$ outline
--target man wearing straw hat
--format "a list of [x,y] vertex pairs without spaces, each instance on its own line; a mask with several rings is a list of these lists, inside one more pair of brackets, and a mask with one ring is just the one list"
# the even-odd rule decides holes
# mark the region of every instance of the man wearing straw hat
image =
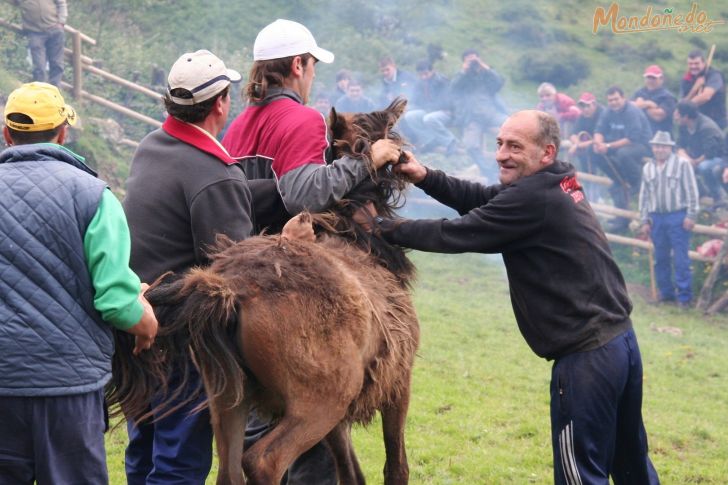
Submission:
[[643,166],[639,200],[639,206],[643,235],[650,235],[654,245],[655,255],[654,269],[660,294],[659,300],[663,302],[677,302],[680,307],[688,307],[692,298],[692,278],[688,253],[691,231],[695,224],[699,208],[697,182],[691,165],[687,160],[677,157],[673,152],[674,144],[669,133],[658,130],[650,142],[654,158]]

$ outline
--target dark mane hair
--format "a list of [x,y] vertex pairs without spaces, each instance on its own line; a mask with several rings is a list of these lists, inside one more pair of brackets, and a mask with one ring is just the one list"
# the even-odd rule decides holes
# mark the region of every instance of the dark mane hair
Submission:
[[407,259],[405,249],[392,245],[377,235],[373,234],[354,221],[353,214],[371,202],[378,214],[390,218],[396,216],[395,211],[404,205],[404,191],[408,183],[388,167],[373,170],[370,157],[371,145],[377,140],[387,138],[396,141],[400,146],[404,144],[404,140],[393,128],[399,118],[405,110],[407,102],[404,98],[397,98],[384,110],[367,113],[339,113],[332,107],[329,119],[334,145],[335,158],[346,156],[359,159],[368,166],[371,176],[360,183],[341,201],[327,213],[314,215],[313,220],[323,231],[343,237],[376,257],[381,264],[395,274],[403,285],[409,284],[414,275],[414,265]]
[[[157,279],[146,293],[160,325],[153,350],[131,357],[135,337],[123,332],[115,331],[116,351],[113,361],[112,380],[106,388],[106,396],[113,417],[123,412],[127,418],[139,423],[154,417],[149,408],[149,396],[160,391],[165,395],[155,418],[160,419],[196,399],[203,389],[201,384],[192,396],[180,397],[191,372],[195,372],[191,363],[184,358],[194,347],[196,365],[210,370],[204,383],[208,399],[200,404],[200,409],[224,393],[234,402],[240,402],[245,385],[253,378],[246,373],[245,363],[235,343],[239,322],[238,300],[249,297],[245,292],[254,287],[266,294],[283,294],[300,281],[296,278],[281,278],[282,274],[293,275],[305,270],[300,260],[316,265],[307,281],[320,277],[327,271],[327,263],[318,256],[308,254],[307,245],[275,236],[253,237],[237,243],[224,236],[218,236],[217,244],[209,255],[211,263],[208,268],[194,268],[182,275],[166,274]],[[353,214],[371,202],[380,215],[394,216],[394,211],[402,205],[405,181],[390,169],[372,170],[370,158],[371,145],[380,138],[389,138],[402,145],[402,139],[392,128],[406,108],[406,99],[397,99],[384,110],[371,113],[341,114],[332,109],[331,124],[337,158],[345,155],[359,159],[369,167],[371,176],[356,186],[347,197],[326,213],[312,215],[320,240],[314,245],[322,252],[332,251],[346,255],[345,262],[359,268],[367,275],[387,272],[392,284],[389,294],[406,293],[414,279],[415,269],[402,248],[392,245],[354,221]],[[321,286],[315,296],[318,302],[330,298],[331,287]],[[235,267],[241,257],[255,261],[245,266],[247,274]],[[270,274],[271,262],[277,254],[276,273]],[[208,323],[217,325],[217,330],[211,330]],[[199,321],[199,325],[190,325],[191,320]],[[299,252],[301,257],[288,257]],[[312,297],[308,288],[306,295]]]

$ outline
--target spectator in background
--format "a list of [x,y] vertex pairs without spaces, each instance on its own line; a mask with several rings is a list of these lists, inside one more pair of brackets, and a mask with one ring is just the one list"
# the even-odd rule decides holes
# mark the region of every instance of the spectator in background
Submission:
[[339,99],[347,94],[347,89],[350,82],[352,78],[351,72],[347,69],[341,69],[336,73],[335,80],[335,87],[329,98],[331,106],[334,106]]
[[673,153],[674,142],[668,132],[658,131],[650,142],[654,157],[643,166],[642,179],[639,196],[639,208],[643,234],[650,236],[655,248],[654,268],[661,301],[677,301],[680,307],[688,307],[692,299],[692,278],[688,253],[691,233],[696,221],[699,209],[697,184],[691,164]]
[[505,83],[505,79],[490,66],[481,60],[476,49],[466,49],[462,55],[462,64],[460,72],[454,78],[451,85],[451,97],[455,114],[455,124],[462,128],[462,140],[464,147],[471,158],[485,173],[492,173],[495,168],[487,165],[483,150],[483,136],[484,132],[497,129],[505,121],[507,112],[503,103],[498,94]]
[[585,92],[581,94],[577,104],[580,110],[580,114],[574,125],[574,132],[570,137],[570,146],[568,152],[569,156],[575,156],[579,162],[580,169],[589,173],[596,173],[596,170],[592,163],[591,159],[594,132],[598,121],[604,110],[604,109],[597,101],[596,97],[590,92]]
[[411,140],[420,152],[428,152],[440,147],[444,148],[449,155],[454,154],[457,148],[457,139],[447,126],[452,119],[450,96],[450,82],[445,76],[435,71],[430,60],[426,59],[418,62],[416,68],[418,77],[413,96],[405,116],[405,125]]
[[390,104],[397,96],[404,96],[409,100],[412,96],[416,82],[416,78],[409,72],[398,68],[393,58],[389,56],[383,56],[379,62],[379,70],[381,77],[381,88],[379,96],[377,100],[380,108],[384,108]]
[[705,188],[701,195],[712,197],[714,203],[719,203],[723,198],[721,186],[722,173],[725,166],[725,138],[723,133],[716,123],[709,117],[699,112],[698,107],[692,101],[680,101],[677,106],[675,113],[675,119],[679,127],[678,148],[677,155],[689,161],[695,170],[701,183]]
[[[34,81],[48,82],[59,87],[63,74],[65,35],[64,28],[68,14],[66,0],[10,0],[11,3],[19,7],[21,11],[23,30],[28,38],[28,45],[30,50],[33,68],[32,76]],[[48,64],[48,72],[45,71]]]
[[347,93],[338,99],[334,105],[337,111],[357,113],[362,112],[370,112],[375,110],[375,104],[370,98],[365,96],[362,84],[356,79],[348,80]]
[[120,202],[84,162],[83,158],[63,147],[68,125],[76,123],[76,112],[66,104],[56,86],[35,82],[21,86],[10,94],[5,109],[4,139],[9,147],[0,153],[0,263],[0,322],[0,484],[108,484],[104,439],[104,432],[108,426],[104,402],[104,387],[111,377],[114,346],[112,326],[137,336],[134,353],[150,348],[157,333],[157,322],[151,307],[141,293],[140,279],[129,267],[129,230]]
[[[575,158],[580,170],[587,173],[593,174],[597,174],[597,168],[593,160],[594,154],[592,147],[594,140],[593,138],[596,125],[604,109],[597,101],[596,97],[591,92],[585,92],[580,95],[577,105],[580,110],[580,114],[574,125],[573,132],[569,139],[570,143],[568,150],[568,155],[571,160]],[[595,201],[602,197],[603,191],[601,185],[587,182],[585,189],[591,200]]]
[[325,93],[321,92],[315,97],[313,105],[314,109],[326,117],[329,115],[332,107],[330,100],[330,97]]
[[[651,137],[649,123],[644,112],[625,99],[623,90],[617,86],[612,86],[606,91],[608,107],[601,116],[595,129],[593,148],[595,164],[615,183],[609,188],[615,207],[628,210],[630,197],[638,194],[642,169],[642,158],[649,155],[648,143]],[[613,231],[626,230],[630,219],[619,217],[611,223],[609,229]]]
[[540,101],[536,107],[537,110],[546,112],[554,116],[559,124],[562,136],[566,138],[572,133],[575,120],[579,117],[580,111],[573,99],[564,93],[558,93],[554,85],[544,81],[537,89],[537,93],[539,97]]
[[713,119],[721,129],[725,129],[727,125],[726,114],[726,89],[724,75],[712,67],[708,68],[702,51],[697,49],[690,52],[687,59],[688,68],[680,84],[680,100],[691,101],[697,105],[701,113]]
[[636,106],[644,111],[650,124],[653,134],[660,130],[672,134],[673,122],[673,113],[677,101],[674,95],[662,85],[664,82],[662,69],[657,65],[650,65],[645,70],[643,76],[645,85],[633,94],[632,99]]

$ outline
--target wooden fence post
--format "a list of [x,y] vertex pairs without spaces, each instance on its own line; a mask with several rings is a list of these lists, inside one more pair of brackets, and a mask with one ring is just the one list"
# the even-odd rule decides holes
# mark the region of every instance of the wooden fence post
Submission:
[[726,235],[723,240],[723,244],[717,256],[709,274],[705,281],[700,293],[696,306],[697,309],[706,312],[711,302],[713,289],[720,273],[725,258],[728,253],[728,235]]
[[82,83],[83,76],[82,53],[82,41],[81,34],[78,30],[72,33],[73,45],[72,53],[73,73],[73,96],[75,100],[80,100],[83,88]]

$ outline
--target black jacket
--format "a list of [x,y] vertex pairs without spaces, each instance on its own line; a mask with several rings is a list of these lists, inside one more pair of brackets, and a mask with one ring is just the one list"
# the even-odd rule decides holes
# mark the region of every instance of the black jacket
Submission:
[[547,359],[555,359],[571,353],[598,348],[632,326],[629,317],[632,308],[621,272],[613,259],[605,236],[575,177],[575,170],[572,165],[558,161],[544,169],[507,186],[497,185],[486,187],[480,184],[450,177],[439,171],[429,170],[426,178],[419,186],[434,198],[458,211],[463,217],[451,220],[383,221],[380,225],[384,237],[393,243],[425,251],[452,253],[469,252],[502,253],[507,271],[513,308],[521,332],[535,353]]

